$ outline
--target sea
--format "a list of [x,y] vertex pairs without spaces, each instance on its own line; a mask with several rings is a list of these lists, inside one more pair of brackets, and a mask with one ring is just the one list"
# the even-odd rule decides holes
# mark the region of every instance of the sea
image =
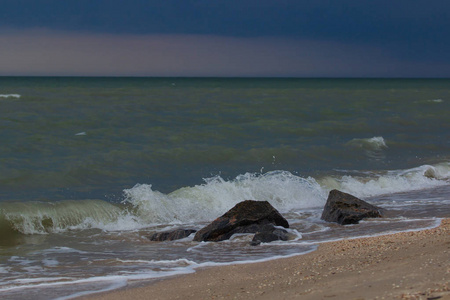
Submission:
[[[65,77],[0,77],[0,299],[68,299],[182,274],[188,274],[205,267],[256,262],[308,253],[324,242],[432,228],[450,216],[450,79],[204,78]],[[151,242],[148,238],[152,233],[181,228],[200,229],[238,203],[246,199],[268,201],[289,221],[291,240],[250,246],[251,235],[240,234],[221,242],[193,242],[193,235],[177,241]],[[329,192],[333,188],[349,193],[384,209],[384,218],[364,220],[355,225],[344,226],[320,220]]]

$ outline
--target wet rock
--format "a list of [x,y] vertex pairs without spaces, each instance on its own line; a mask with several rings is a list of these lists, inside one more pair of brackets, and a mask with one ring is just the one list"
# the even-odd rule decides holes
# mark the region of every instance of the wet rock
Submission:
[[171,241],[184,238],[187,237],[191,234],[196,232],[196,230],[192,229],[177,229],[175,230],[156,233],[148,237],[150,241]]
[[357,224],[361,220],[365,218],[375,218],[382,217],[380,208],[370,204],[352,195],[336,190],[329,191],[330,192],[322,214],[321,219],[330,222],[335,222],[343,225],[350,224]]
[[261,227],[267,224],[271,224],[284,227],[289,229],[289,225],[287,221],[269,202],[265,201],[246,200],[239,203],[223,215],[215,220],[211,223],[197,232],[194,238],[194,241],[220,241],[228,239],[235,233],[254,233],[261,231]]
[[253,239],[250,244],[254,246],[258,245],[262,243],[268,243],[274,241],[280,240],[285,241],[289,240],[289,235],[287,231],[281,228],[277,228],[275,227],[271,224],[267,224],[262,226],[261,225],[260,231],[256,232],[256,233]]

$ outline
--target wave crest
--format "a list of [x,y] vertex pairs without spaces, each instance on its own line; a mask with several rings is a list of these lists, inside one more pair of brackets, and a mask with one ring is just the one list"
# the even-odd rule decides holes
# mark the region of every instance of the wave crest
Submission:
[[374,150],[379,150],[383,149],[388,148],[385,141],[383,137],[379,136],[376,137],[360,139],[355,138],[348,142],[347,145],[360,148]]
[[375,136],[377,137],[358,139],[353,139],[346,143],[347,146],[364,150],[365,154],[369,157],[377,160],[385,158],[384,150],[388,148],[388,147],[383,137],[379,136]]
[[138,216],[151,223],[172,222],[187,223],[215,219],[238,203],[244,200],[256,200],[267,201],[280,211],[324,205],[326,195],[314,178],[303,178],[286,171],[275,171],[263,174],[248,173],[241,175],[228,182],[219,176],[205,179],[205,184],[182,188],[169,194],[164,194],[152,190],[152,186],[147,184],[139,184],[132,188],[124,191],[125,195],[125,202],[133,205]]
[[21,96],[22,95],[16,94],[0,94],[0,98],[20,98]]
[[319,181],[324,188],[329,189],[338,189],[354,195],[358,197],[368,197],[393,193],[405,192],[430,188],[437,186],[448,185],[450,177],[450,163],[443,163],[435,165],[425,165],[415,168],[403,170],[390,171],[378,174],[374,173],[366,174],[359,176],[352,176],[332,177],[328,176]]
[[285,171],[275,171],[262,174],[256,173],[246,173],[228,181],[218,176],[205,179],[203,184],[190,187],[184,187],[168,194],[153,190],[151,184],[138,184],[131,188],[124,190],[124,199],[122,205],[116,205],[100,200],[80,200],[62,201],[54,203],[31,202],[23,203],[0,203],[0,238],[16,233],[27,234],[43,234],[78,229],[78,230],[95,228],[107,231],[135,230],[162,225],[189,224],[196,225],[213,220],[243,200],[255,200],[268,201],[282,213],[307,209],[324,207],[330,189],[338,189],[361,198],[430,188],[450,184],[450,162],[433,165],[425,165],[405,170],[388,171],[379,173],[353,171],[357,175],[327,176],[315,179],[311,177],[304,178]]
[[44,234],[52,232],[58,232],[84,225],[83,228],[95,227],[95,224],[115,222],[122,215],[123,211],[118,207],[104,201],[98,200],[71,200],[69,201],[62,201],[54,203],[34,202],[16,203],[1,203],[0,210],[0,224],[4,226],[8,226],[10,231],[26,234]]

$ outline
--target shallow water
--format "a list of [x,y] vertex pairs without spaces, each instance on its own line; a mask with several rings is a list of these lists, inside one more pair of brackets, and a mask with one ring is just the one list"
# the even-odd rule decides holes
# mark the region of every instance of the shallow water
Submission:
[[[298,238],[287,242],[275,242],[255,247],[249,245],[252,235],[238,235],[227,241],[216,243],[198,243],[192,241],[193,236],[175,242],[149,242],[146,237],[162,227],[149,227],[137,230],[126,230],[108,231],[96,229],[74,230],[68,232],[26,236],[21,245],[1,251],[1,272],[0,293],[7,299],[21,299],[25,293],[39,299],[70,296],[80,291],[97,291],[114,287],[119,287],[136,281],[193,272],[196,268],[224,264],[265,260],[277,257],[296,255],[313,251],[319,243],[341,239],[392,233],[433,227],[438,225],[440,218],[449,217],[449,185],[432,189],[373,197],[366,200],[385,209],[385,218],[366,220],[357,225],[342,226],[321,221],[320,217],[322,209],[318,207],[291,211],[284,214],[292,227],[288,230]],[[200,228],[203,223],[179,224],[183,227]]]

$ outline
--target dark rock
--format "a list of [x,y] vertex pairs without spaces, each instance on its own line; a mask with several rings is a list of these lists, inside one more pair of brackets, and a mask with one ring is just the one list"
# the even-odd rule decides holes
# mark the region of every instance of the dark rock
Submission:
[[256,233],[253,239],[250,244],[253,246],[259,245],[261,243],[267,243],[278,240],[286,241],[289,240],[289,235],[287,231],[281,228],[277,228],[275,227],[271,224],[268,224],[261,226],[260,231],[256,232]]
[[272,224],[288,228],[289,225],[286,219],[267,201],[262,201],[246,200],[239,203],[223,215],[215,220],[207,226],[198,231],[194,237],[194,241],[220,241],[228,239],[235,233],[255,233],[260,231],[260,227],[266,224]]
[[184,238],[195,232],[196,232],[196,230],[190,229],[177,229],[177,230],[162,232],[156,233],[148,237],[151,241],[171,241]]
[[326,221],[331,222],[335,222],[343,225],[350,224],[357,224],[361,220],[365,218],[373,218],[382,217],[380,213],[381,209],[349,194],[336,190],[332,190],[329,194],[327,202],[325,205],[321,218]]

